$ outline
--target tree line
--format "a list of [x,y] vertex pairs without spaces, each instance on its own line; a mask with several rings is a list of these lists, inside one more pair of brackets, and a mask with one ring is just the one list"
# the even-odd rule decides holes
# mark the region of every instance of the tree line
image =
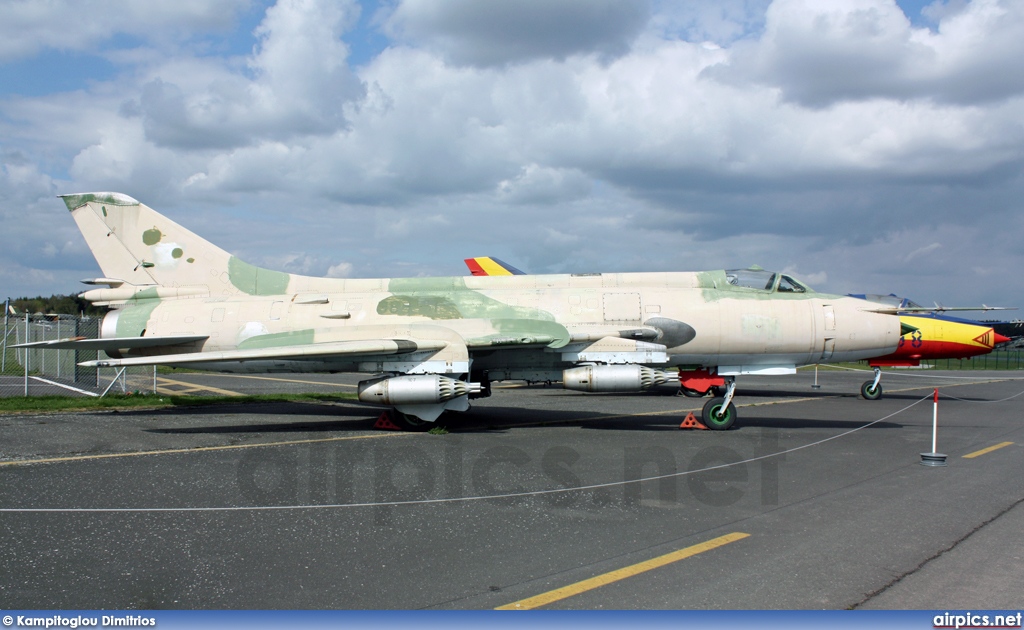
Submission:
[[105,307],[96,307],[89,302],[76,295],[52,295],[48,297],[39,296],[35,297],[23,297],[10,300],[10,304],[15,310],[16,314],[30,313],[75,315],[76,316],[86,315],[95,316],[102,315],[108,311]]

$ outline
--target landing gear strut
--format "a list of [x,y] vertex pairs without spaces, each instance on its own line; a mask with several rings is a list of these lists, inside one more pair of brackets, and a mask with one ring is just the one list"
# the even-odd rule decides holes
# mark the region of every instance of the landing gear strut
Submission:
[[865,381],[861,387],[861,394],[865,400],[879,400],[882,396],[882,386],[880,385],[881,373],[880,367],[874,367],[875,376],[873,381]]
[[710,430],[726,430],[734,425],[737,414],[736,409],[732,402],[736,387],[735,377],[725,377],[726,391],[724,397],[714,397],[704,405],[702,412],[702,421]]

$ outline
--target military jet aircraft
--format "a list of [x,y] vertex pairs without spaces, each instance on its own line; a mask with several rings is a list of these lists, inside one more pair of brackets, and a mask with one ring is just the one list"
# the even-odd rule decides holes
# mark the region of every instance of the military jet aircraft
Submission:
[[[937,304],[933,307],[926,307],[894,294],[850,294],[849,296],[886,306],[887,312],[900,316],[904,331],[896,350],[888,355],[866,359],[874,371],[874,379],[863,382],[860,393],[866,400],[877,400],[882,397],[881,368],[919,366],[921,361],[952,358],[966,358],[990,353],[997,345],[1009,342],[1010,338],[996,331],[993,324],[946,316],[946,312],[963,311],[1015,310],[1007,307],[950,307]],[[477,257],[463,260],[473,275],[524,275],[524,272],[494,257]],[[711,392],[717,392],[721,384],[719,379],[700,383],[699,387],[688,387],[694,384],[683,381],[681,391],[688,396],[701,397],[710,391],[702,386],[709,383]]]
[[874,369],[874,379],[864,382],[861,388],[861,395],[868,400],[876,400],[882,398],[881,367],[915,367],[920,365],[921,361],[954,358],[959,359],[988,354],[998,345],[1009,342],[1010,338],[996,332],[991,324],[953,317],[943,314],[949,311],[969,311],[1014,310],[1004,307],[946,307],[937,304],[933,307],[924,307],[908,299],[894,295],[863,294],[850,296],[890,307],[891,312],[899,315],[902,323],[914,329],[900,338],[897,349],[893,353],[869,359],[867,364]]
[[396,423],[413,430],[427,427],[446,410],[468,410],[470,398],[489,395],[491,382],[513,380],[560,382],[568,389],[592,392],[640,391],[660,383],[677,380],[706,389],[721,381],[725,393],[704,405],[702,422],[713,429],[726,430],[737,420],[734,400],[736,375],[793,373],[799,364],[857,360],[894,352],[901,334],[900,319],[856,298],[818,293],[789,276],[759,269],[687,272],[368,279],[313,278],[256,267],[220,249],[133,198],[118,192],[61,195],[105,276],[84,282],[102,287],[81,294],[92,303],[114,307],[103,319],[100,339],[67,339],[22,346],[103,350],[110,358],[82,363],[91,366],[169,365],[232,372],[361,372],[375,375],[359,384],[359,400],[389,407]]

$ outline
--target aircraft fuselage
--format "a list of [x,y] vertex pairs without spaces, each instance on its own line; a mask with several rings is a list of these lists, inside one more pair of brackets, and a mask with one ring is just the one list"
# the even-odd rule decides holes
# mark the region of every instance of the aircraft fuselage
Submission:
[[[454,346],[464,341],[475,370],[501,371],[556,370],[590,360],[600,363],[637,363],[681,367],[717,366],[722,374],[821,362],[858,360],[891,352],[899,339],[899,319],[867,310],[862,300],[812,292],[791,294],[734,286],[727,282],[725,272],[687,272],[381,279],[311,279],[298,291],[274,295],[215,295],[217,286],[207,286],[208,295],[168,299],[140,295],[106,317],[103,337],[170,336],[203,333],[210,339],[173,351],[210,352],[267,348],[357,339],[402,338],[450,338]],[[423,357],[372,357],[203,363],[203,368],[230,371],[374,371],[456,373],[469,372],[465,357],[455,353],[445,365],[432,360],[429,369],[417,370],[411,365]],[[125,357],[155,355],[155,350],[143,348],[119,353]]]

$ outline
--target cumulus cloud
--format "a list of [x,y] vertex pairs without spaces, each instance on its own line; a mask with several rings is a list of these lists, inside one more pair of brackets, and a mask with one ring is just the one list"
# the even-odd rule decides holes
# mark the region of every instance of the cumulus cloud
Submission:
[[113,38],[124,34],[155,41],[188,39],[198,32],[225,30],[232,25],[239,12],[249,5],[250,0],[228,0],[213,2],[202,0],[151,0],[143,3],[130,0],[51,0],[44,2],[33,0],[5,0],[2,4],[3,19],[0,23],[0,63],[31,56],[44,49],[67,51],[98,51]]
[[[245,56],[200,55],[184,44],[168,52],[145,38],[130,50],[106,51],[123,71],[73,93],[10,97],[0,103],[0,135],[10,188],[25,194],[58,225],[66,216],[48,195],[71,190],[121,189],[257,265],[341,277],[464,273],[462,257],[493,254],[531,272],[631,271],[761,266],[795,271],[817,288],[840,292],[900,292],[952,302],[947,291],[997,302],[972,283],[948,281],[969,269],[1009,268],[1024,262],[1024,245],[1007,235],[1024,229],[1019,199],[1024,198],[1024,87],[1017,71],[1020,4],[987,0],[931,7],[929,27],[913,25],[892,0],[669,2],[400,3],[385,11],[382,24],[393,40],[353,70],[346,41],[365,36],[357,4],[282,0],[267,10]],[[21,254],[55,251],[48,264],[76,253],[62,251],[75,226],[67,224],[69,235],[20,232],[12,246]],[[956,244],[958,265],[938,254]],[[997,290],[1018,287],[1023,281],[1011,279]]]
[[578,170],[557,169],[541,167],[535,163],[524,166],[516,177],[501,181],[498,185],[499,195],[511,203],[519,204],[526,203],[551,203],[584,198],[589,193],[591,188],[589,179]]
[[52,177],[40,171],[29,155],[17,150],[5,150],[0,146],[0,219],[3,225],[0,238],[0,298],[41,294],[52,286],[72,286],[81,276],[81,269],[91,267],[92,258],[82,245],[82,239],[73,221],[69,221],[67,210],[55,197],[56,187]]
[[354,265],[349,262],[341,262],[329,267],[325,276],[332,278],[345,278],[350,277],[353,271]]
[[914,27],[893,0],[775,0],[767,10],[764,37],[737,45],[728,61],[707,71],[708,76],[738,85],[758,84],[778,87],[785,98],[815,108],[847,100],[927,98],[962,104],[991,101],[1018,95],[1024,87],[1024,79],[1013,60],[1024,56],[1024,39],[1018,36],[1024,27],[1024,4],[1014,0],[974,0],[959,11],[931,14],[940,18],[937,31]]
[[764,28],[765,12],[772,0],[720,0],[716,2],[679,2],[675,0],[655,0],[650,25],[651,34],[660,39],[680,39],[692,42],[705,42],[718,45],[727,45],[741,38],[753,36]]
[[283,0],[268,10],[264,19],[255,32],[258,42],[255,53],[246,61],[253,79],[233,68],[218,66],[199,60],[166,64],[151,71],[153,78],[143,85],[138,103],[128,103],[123,111],[129,115],[137,113],[142,117],[147,138],[158,145],[187,149],[226,149],[258,143],[262,140],[286,140],[295,136],[333,133],[344,126],[344,103],[362,96],[363,88],[346,63],[348,48],[340,38],[358,16],[359,6],[353,1]]
[[479,2],[475,0],[452,0],[445,2],[433,2],[429,0],[403,0],[385,22],[387,30],[396,39],[435,50],[454,63],[481,66],[493,66],[545,58],[560,60],[575,54],[594,54],[613,57],[626,52],[649,18],[649,4],[642,0],[521,0],[517,2]]

